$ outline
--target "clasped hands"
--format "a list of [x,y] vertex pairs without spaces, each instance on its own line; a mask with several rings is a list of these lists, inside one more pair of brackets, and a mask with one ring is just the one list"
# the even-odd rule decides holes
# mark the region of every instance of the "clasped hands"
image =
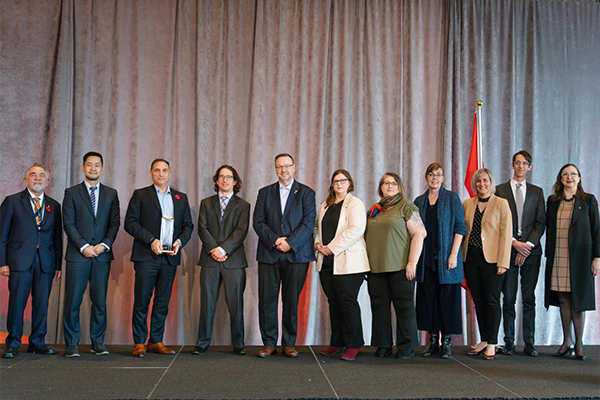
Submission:
[[515,264],[519,267],[523,265],[526,259],[531,253],[532,247],[528,244],[524,242],[518,241],[520,240],[513,240],[512,245],[517,252],[517,255],[515,260]]
[[291,249],[290,245],[287,242],[287,237],[280,237],[275,241],[275,245],[278,250],[285,253],[290,251]]
[[228,257],[227,254],[222,254],[218,247],[214,247],[210,252],[211,257],[216,261],[221,263],[227,260]]
[[316,251],[324,256],[334,255],[333,254],[333,252],[327,247],[329,246],[324,246],[320,243],[316,243],[315,245],[315,249]]
[[85,257],[90,258],[94,258],[96,257],[105,251],[106,251],[106,247],[102,244],[98,244],[94,246],[91,245],[85,248],[82,253]]
[[[159,239],[155,239],[151,244],[151,250],[157,255],[161,255],[163,252],[162,244],[160,240]],[[172,248],[173,253],[165,253],[171,256],[177,255],[180,247],[180,242],[181,241],[177,240],[173,243]]]

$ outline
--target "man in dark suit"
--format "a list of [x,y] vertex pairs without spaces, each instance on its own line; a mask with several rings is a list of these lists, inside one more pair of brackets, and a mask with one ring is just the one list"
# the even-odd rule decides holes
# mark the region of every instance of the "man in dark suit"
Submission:
[[535,288],[538,281],[542,251],[540,241],[545,229],[546,216],[543,189],[539,187],[526,182],[527,173],[531,170],[532,157],[527,151],[522,150],[513,155],[512,159],[513,179],[496,187],[496,194],[500,197],[507,199],[511,210],[513,223],[513,234],[511,258],[511,267],[507,270],[502,290],[504,296],[503,311],[505,342],[503,353],[509,355],[513,355],[515,351],[515,307],[518,284],[518,276],[521,275],[521,291],[523,303],[523,337],[525,344],[524,353],[530,356],[538,357],[538,351],[534,348],[535,330]]
[[100,178],[104,171],[102,154],[95,152],[89,152],[84,155],[81,169],[85,177],[83,182],[65,190],[63,205],[63,225],[68,238],[67,250],[65,255],[66,265],[64,319],[64,333],[66,345],[65,357],[79,357],[78,346],[81,337],[80,320],[80,306],[89,281],[90,287],[90,298],[92,303],[90,323],[91,352],[97,355],[105,355],[110,354],[104,344],[104,337],[106,329],[106,298],[111,261],[114,259],[112,249],[120,224],[120,210],[117,190],[100,183]]
[[46,355],[56,354],[54,350],[45,345],[45,336],[47,332],[47,308],[52,285],[52,278],[59,279],[61,275],[62,235],[61,208],[58,202],[43,193],[50,180],[50,172],[42,164],[34,163],[26,172],[23,181],[27,187],[24,191],[5,198],[0,207],[0,275],[8,277],[9,299],[6,346],[2,358],[12,358],[17,357],[23,331],[23,316],[30,292],[32,296],[31,332],[29,338],[28,352]]
[[[190,209],[186,194],[169,187],[170,167],[168,161],[156,158],[151,165],[151,177],[154,185],[135,190],[129,203],[124,224],[125,230],[134,237],[131,259],[134,263],[135,275],[135,295],[132,322],[133,336],[135,344],[133,355],[142,359],[146,354],[145,342],[148,337],[147,315],[151,298],[154,294],[151,318],[150,336],[148,342],[148,351],[164,354],[176,354],[173,350],[168,349],[163,342],[163,338],[171,293],[176,271],[181,259],[180,250],[190,239],[193,227]],[[166,228],[172,223],[172,230]]]
[[203,244],[198,264],[202,267],[200,276],[201,298],[201,305],[198,338],[193,354],[202,354],[206,351],[211,341],[216,304],[218,299],[221,282],[224,283],[225,297],[230,316],[231,340],[236,354],[245,355],[243,307],[243,295],[246,283],[246,271],[247,263],[243,243],[248,233],[250,204],[236,195],[242,188],[242,181],[235,169],[229,165],[222,165],[216,172],[213,178],[215,184],[214,189],[218,194],[201,200],[198,223],[198,234]]
[[297,333],[297,318],[299,297],[305,282],[309,262],[314,261],[315,257],[312,238],[316,214],[315,201],[315,192],[310,188],[294,180],[295,167],[293,157],[286,153],[275,156],[275,171],[280,181],[260,189],[253,217],[253,227],[259,238],[257,253],[259,284],[259,324],[264,347],[259,351],[258,357],[263,358],[276,353],[278,336],[278,300],[281,285],[283,306],[282,325],[282,343],[284,355],[293,358],[298,357],[298,352],[294,349]]

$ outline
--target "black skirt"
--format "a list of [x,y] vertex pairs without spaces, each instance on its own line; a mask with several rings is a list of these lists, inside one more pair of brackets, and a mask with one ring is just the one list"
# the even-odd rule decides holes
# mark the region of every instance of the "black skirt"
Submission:
[[462,334],[461,297],[461,288],[460,283],[454,284],[439,284],[438,272],[426,267],[425,266],[423,283],[417,283],[416,308],[418,329],[424,331],[447,334]]

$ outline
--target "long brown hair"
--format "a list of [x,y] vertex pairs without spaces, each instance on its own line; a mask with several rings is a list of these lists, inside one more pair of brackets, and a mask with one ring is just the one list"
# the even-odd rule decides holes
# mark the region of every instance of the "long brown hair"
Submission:
[[336,199],[336,194],[333,188],[333,183],[334,179],[338,174],[342,174],[348,179],[349,183],[348,193],[353,192],[354,188],[353,178],[347,170],[343,169],[337,169],[332,175],[329,190],[328,196],[326,200],[326,208],[327,208],[334,204]]
[[577,190],[575,196],[578,196],[585,200],[588,194],[583,190],[582,183],[581,175],[580,171],[576,165],[569,163],[563,166],[558,172],[555,184],[553,185],[553,189],[554,193],[549,197],[549,201],[561,201],[564,197],[564,186],[562,182],[562,173],[565,168],[569,167],[573,167],[576,169],[580,179],[577,186]]

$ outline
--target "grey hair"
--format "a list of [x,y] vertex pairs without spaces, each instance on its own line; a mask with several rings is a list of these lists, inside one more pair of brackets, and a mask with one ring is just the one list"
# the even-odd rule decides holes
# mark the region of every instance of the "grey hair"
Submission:
[[25,172],[24,177],[26,179],[30,170],[35,167],[38,167],[43,169],[46,173],[48,179],[50,179],[50,172],[44,165],[40,163],[34,162],[31,166],[27,168]]

